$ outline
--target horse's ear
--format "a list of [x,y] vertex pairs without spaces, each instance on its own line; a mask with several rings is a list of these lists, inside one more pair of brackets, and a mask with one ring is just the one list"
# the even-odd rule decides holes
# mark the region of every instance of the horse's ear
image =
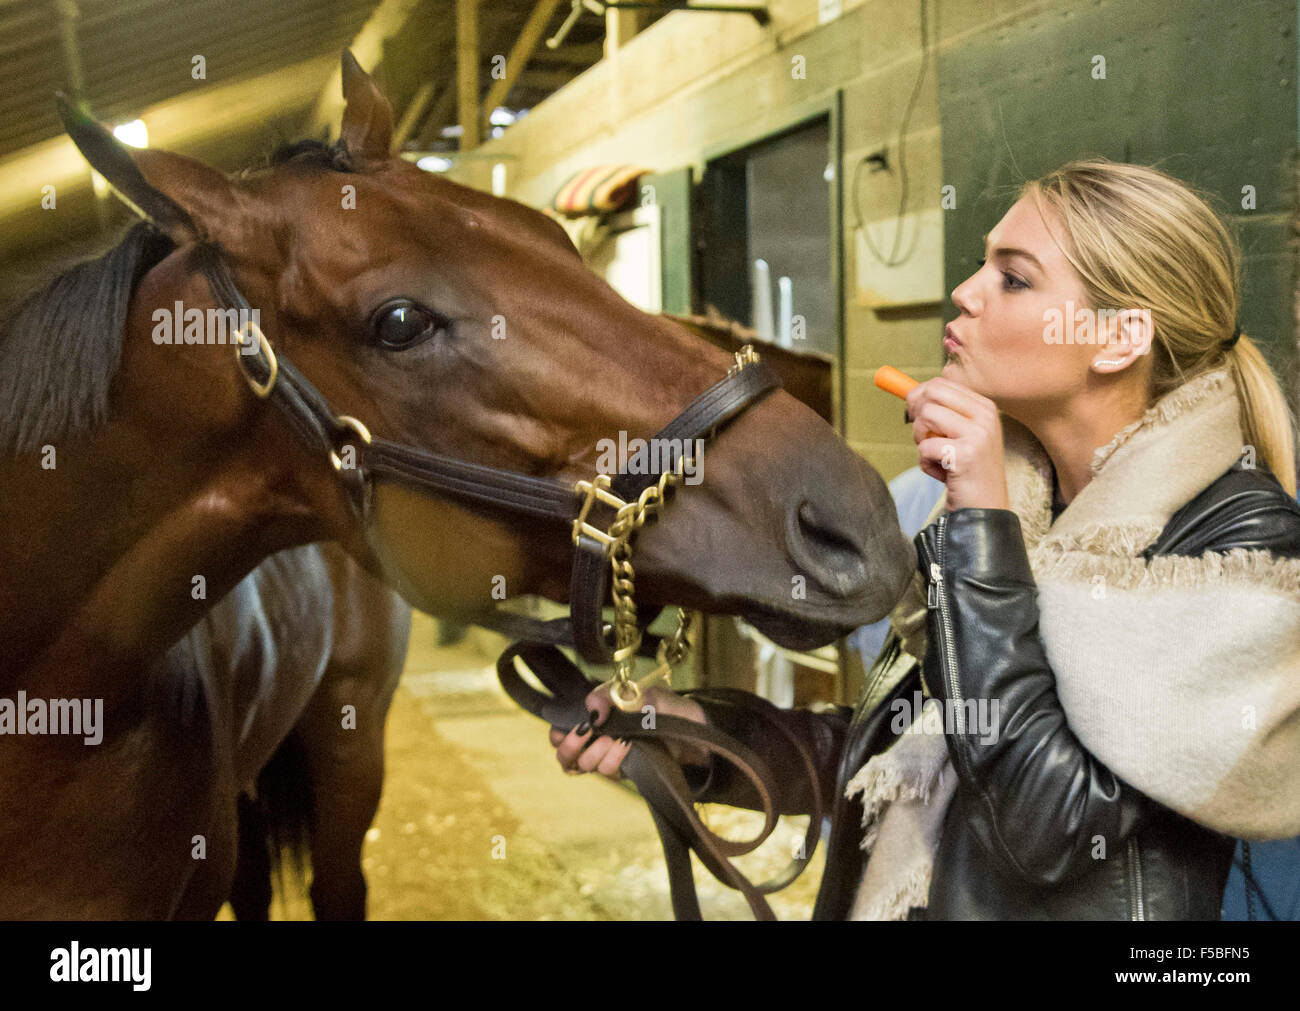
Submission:
[[69,135],[85,158],[111,185],[116,195],[136,213],[151,222],[179,245],[206,238],[205,221],[216,221],[232,199],[230,183],[220,172],[192,159],[160,150],[131,148],[122,143],[100,123],[81,109],[74,107],[61,92],[56,97],[60,115]]
[[393,118],[391,105],[370,76],[361,67],[350,51],[345,49],[342,55],[342,83],[345,105],[340,135],[350,152],[367,160],[383,160],[389,158],[392,140]]

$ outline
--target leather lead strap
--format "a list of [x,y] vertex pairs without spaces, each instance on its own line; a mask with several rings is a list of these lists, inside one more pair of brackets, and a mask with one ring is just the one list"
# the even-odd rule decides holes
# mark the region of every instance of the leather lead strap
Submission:
[[[751,750],[715,728],[677,717],[657,714],[652,727],[644,727],[640,714],[628,714],[614,708],[595,732],[628,740],[632,746],[620,767],[649,805],[666,857],[674,915],[679,920],[702,920],[689,855],[692,850],[720,882],[741,892],[758,920],[777,919],[763,896],[786,887],[808,866],[820,838],[823,807],[815,763],[806,746],[775,719],[769,723],[790,740],[810,781],[813,809],[800,854],[775,878],[758,885],[748,880],[729,859],[754,851],[768,839],[777,826],[778,812],[769,784],[776,782],[769,767]],[[505,691],[524,709],[562,731],[587,718],[586,696],[595,686],[555,646],[537,642],[518,642],[506,650],[497,661],[498,677]],[[750,782],[762,806],[764,828],[751,840],[737,842],[720,837],[703,824],[694,808],[694,797],[679,763],[667,753],[666,740],[677,740],[707,749],[718,760],[732,764]],[[551,694],[545,695],[526,684],[515,666],[516,657]],[[730,696],[725,689],[710,689],[710,696],[722,702]],[[738,703],[744,693],[734,693]]]

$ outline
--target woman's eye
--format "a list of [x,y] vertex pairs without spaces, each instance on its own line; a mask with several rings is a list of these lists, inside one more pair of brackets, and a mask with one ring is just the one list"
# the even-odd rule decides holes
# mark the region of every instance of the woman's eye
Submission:
[[[1017,290],[1030,287],[1029,285],[1008,272],[1003,272],[1004,282],[1004,287],[1008,290]],[[987,258],[979,258],[978,265],[981,269],[987,262]]]
[[408,300],[397,300],[381,307],[374,316],[372,326],[375,341],[383,347],[392,350],[405,350],[422,343],[448,327],[448,321],[428,308]]

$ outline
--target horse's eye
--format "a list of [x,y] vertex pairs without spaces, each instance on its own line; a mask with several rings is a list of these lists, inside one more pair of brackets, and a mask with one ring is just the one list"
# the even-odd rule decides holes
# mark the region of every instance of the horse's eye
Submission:
[[375,341],[384,348],[392,350],[405,350],[416,346],[448,328],[448,321],[428,308],[405,299],[399,299],[385,304],[373,315],[372,326]]

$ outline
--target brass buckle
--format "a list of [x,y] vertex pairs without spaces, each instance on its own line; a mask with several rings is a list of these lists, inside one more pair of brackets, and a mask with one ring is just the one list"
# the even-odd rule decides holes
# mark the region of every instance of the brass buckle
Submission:
[[626,507],[628,503],[610,491],[611,479],[609,475],[599,473],[593,482],[581,480],[576,483],[575,488],[576,493],[585,496],[577,518],[573,521],[572,540],[575,546],[579,546],[581,536],[585,535],[602,544],[603,554],[608,558],[617,540],[587,521],[596,500],[617,510]]
[[[251,319],[235,331],[237,362],[251,389],[259,399],[266,399],[274,388],[278,375],[278,362],[270,343],[256,322]],[[257,338],[261,353],[267,358],[270,370],[267,379],[260,383],[253,379],[243,361],[244,355],[242,349],[248,346],[253,335]]]
[[754,349],[752,345],[746,344],[738,351],[734,353],[735,364],[728,368],[728,376],[733,376],[743,369],[746,365],[757,364],[760,360],[759,353]]
[[[342,429],[350,429],[366,445],[371,444],[372,438],[368,428],[360,421],[354,417],[340,415],[335,418],[335,423]],[[335,449],[331,449],[329,455],[331,463],[336,472],[340,472],[343,468],[341,458]]]

